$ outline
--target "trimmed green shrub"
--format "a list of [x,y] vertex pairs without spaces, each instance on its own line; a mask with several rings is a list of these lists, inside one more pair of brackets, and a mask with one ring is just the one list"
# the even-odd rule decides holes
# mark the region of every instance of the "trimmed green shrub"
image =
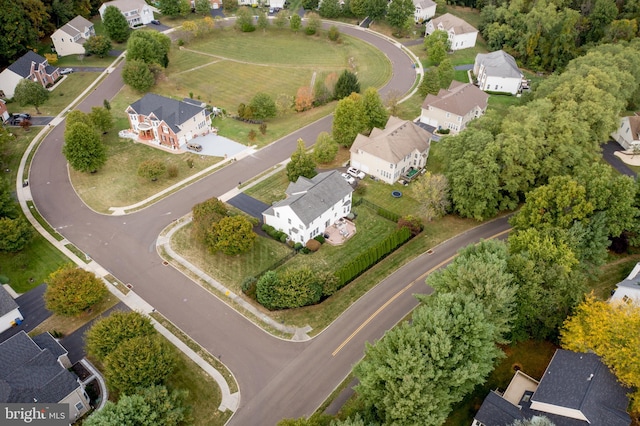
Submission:
[[241,288],[244,294],[245,294],[253,299],[256,299],[257,282],[258,282],[257,278],[253,276],[251,276],[244,279],[241,284]]
[[315,272],[308,268],[300,268],[287,270],[278,275],[275,271],[269,271],[262,275],[258,281],[256,294],[258,302],[268,309],[273,310],[293,308],[305,306],[317,303],[323,295],[323,283]]
[[314,241],[315,240],[321,243],[322,244],[324,244],[325,240],[324,236],[320,234],[315,237],[314,236]]

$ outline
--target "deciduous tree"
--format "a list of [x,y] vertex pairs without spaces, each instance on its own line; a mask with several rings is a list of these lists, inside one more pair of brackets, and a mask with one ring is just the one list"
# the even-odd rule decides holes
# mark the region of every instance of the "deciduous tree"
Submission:
[[274,20],[274,25],[279,29],[283,29],[286,27],[288,19],[289,13],[285,10],[283,9],[278,12]]
[[301,176],[311,179],[318,174],[315,169],[316,165],[313,158],[313,154],[307,152],[304,141],[298,138],[296,151],[291,155],[291,159],[286,167],[287,173],[287,177],[290,182],[295,182]]
[[311,89],[307,86],[303,86],[298,89],[295,100],[295,108],[297,112],[302,112],[311,108],[313,104],[313,98]]
[[121,343],[134,337],[154,335],[156,332],[149,318],[136,311],[114,311],[109,316],[98,319],[86,333],[86,346],[87,352],[101,361],[104,361],[106,357],[116,349]]
[[99,302],[106,297],[108,291],[103,282],[93,273],[79,268],[72,265],[66,265],[49,275],[47,282],[47,288],[45,292],[44,297],[46,308],[58,314],[65,316],[75,316]]
[[96,35],[89,37],[83,46],[88,54],[92,54],[102,58],[108,55],[109,51],[112,49],[112,45],[110,39],[102,35]]
[[439,218],[445,215],[451,204],[449,195],[450,191],[449,184],[446,176],[439,174],[433,174],[427,171],[422,177],[412,184],[411,188],[412,196],[419,202],[422,211],[428,221]]
[[207,245],[212,253],[219,251],[226,255],[236,255],[244,253],[250,250],[255,243],[257,236],[253,229],[252,223],[242,215],[225,217],[213,223],[207,235]]
[[269,21],[267,16],[266,13],[262,12],[258,15],[257,23],[257,27],[263,31],[264,34],[269,26]]
[[244,6],[239,8],[236,14],[235,28],[242,32],[253,32],[256,28],[254,24],[253,13],[248,7]]
[[312,12],[307,15],[307,19],[306,23],[305,32],[308,35],[313,35],[317,33],[321,27],[321,20],[319,14]]
[[128,60],[123,67],[122,74],[123,81],[132,88],[137,91],[143,93],[148,91],[155,85],[155,77],[147,64],[142,61],[136,60]]
[[438,64],[444,60],[450,47],[450,42],[448,38],[448,33],[442,30],[435,30],[433,33],[425,37],[424,44],[429,60],[436,64]]
[[112,129],[113,125],[113,119],[110,110],[103,107],[92,107],[91,112],[88,116],[91,122],[97,130],[103,134],[105,134]]
[[302,24],[302,20],[300,16],[297,14],[293,14],[290,18],[290,28],[293,32],[297,33],[300,29]]
[[14,95],[14,100],[22,106],[33,105],[35,108],[37,113],[40,114],[39,107],[40,106],[49,99],[49,91],[38,82],[27,79],[21,79],[15,88]]
[[438,74],[438,67],[429,67],[424,72],[423,78],[418,89],[421,96],[426,96],[430,94],[436,95],[439,91],[441,87],[440,84],[440,78]]
[[362,108],[364,117],[367,122],[367,131],[370,132],[374,127],[384,129],[388,120],[389,114],[383,103],[378,91],[374,87],[369,87],[364,92],[361,98]]
[[30,242],[33,236],[32,228],[26,220],[20,217],[16,218],[6,217],[0,217],[0,252],[13,253],[20,251]]
[[104,373],[109,387],[126,394],[133,394],[137,388],[162,384],[175,367],[175,353],[166,341],[157,334],[134,337],[121,342],[105,359]]
[[483,306],[470,295],[446,293],[427,299],[427,304],[419,307],[413,312],[411,323],[405,322],[389,331],[375,345],[367,344],[365,357],[353,370],[360,383],[355,389],[365,407],[380,423],[400,425],[442,425],[451,410],[452,405],[459,401],[478,384],[483,382],[493,369],[494,363],[501,354],[494,341],[495,329],[485,317]]
[[252,99],[250,105],[249,105],[253,112],[253,117],[261,120],[275,117],[277,114],[277,110],[275,102],[271,96],[265,93],[257,93]]
[[332,162],[335,158],[339,149],[338,145],[333,139],[329,133],[325,132],[321,132],[318,136],[315,144],[313,148],[313,158],[317,163],[324,164]]
[[332,126],[332,132],[333,138],[338,144],[348,148],[352,145],[355,139],[359,133],[363,133],[367,131],[367,124],[359,97],[357,94],[355,96],[351,96],[341,99],[336,107],[334,114],[334,118]]
[[152,181],[156,181],[160,177],[166,173],[166,165],[163,161],[155,159],[150,159],[144,161],[139,164],[137,171],[138,176]]
[[107,34],[110,39],[117,43],[125,42],[129,36],[130,32],[129,24],[123,14],[114,6],[107,6],[103,15],[103,23]]
[[211,9],[211,4],[209,0],[195,0],[195,12],[198,14],[203,16],[210,15]]
[[64,136],[66,141],[63,147],[63,154],[73,169],[82,172],[94,172],[106,163],[107,157],[106,149],[105,145],[101,142],[100,137],[92,125],[83,123],[74,123],[66,128]]
[[95,412],[82,422],[87,426],[109,426],[131,424],[142,426],[153,426],[161,424],[167,426],[177,426],[190,419],[190,408],[186,404],[188,392],[184,390],[175,390],[170,392],[165,386],[152,386],[150,387],[137,389],[135,394],[121,396],[116,403],[108,401],[102,409]]
[[386,14],[387,10],[388,4],[387,0],[365,0],[364,7],[366,14],[370,19],[375,20],[382,18]]
[[22,1],[4,0],[0,0],[0,9],[3,13],[0,13],[0,27],[3,33],[0,45],[0,64],[4,66],[8,65],[21,54],[25,53],[28,49],[33,48],[37,45],[39,35],[36,27],[32,25],[25,13],[24,7]]
[[156,64],[166,68],[168,64],[168,57],[171,41],[167,36],[161,33],[149,31],[135,31],[129,38],[127,42],[127,62],[134,60],[142,61],[147,64]]
[[[339,0],[323,0],[319,8],[319,14],[324,18],[331,19],[335,19],[341,15],[341,9],[340,5]],[[336,29],[337,31],[337,26]]]
[[388,10],[386,16],[386,20],[389,25],[396,30],[399,34],[404,32],[407,26],[407,23],[410,23],[415,11],[415,6],[412,0],[395,0],[389,4]]

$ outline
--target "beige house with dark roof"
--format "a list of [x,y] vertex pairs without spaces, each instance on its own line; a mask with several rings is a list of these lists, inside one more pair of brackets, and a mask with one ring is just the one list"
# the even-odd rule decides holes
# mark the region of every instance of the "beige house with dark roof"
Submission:
[[89,37],[95,35],[95,31],[93,23],[81,16],[77,16],[54,32],[51,37],[55,47],[56,53],[60,56],[66,56],[74,54],[84,54],[85,50],[83,45]]
[[614,140],[620,144],[623,148],[627,150],[640,149],[640,115],[637,113],[633,116],[624,117],[620,120],[620,124],[617,130],[611,135]]
[[457,50],[474,47],[477,39],[478,30],[463,20],[449,13],[447,13],[427,22],[425,32],[427,36],[437,30],[441,30],[447,32],[450,43],[450,50]]
[[422,106],[422,112],[420,118],[420,122],[434,127],[438,129],[449,129],[452,134],[456,134],[465,129],[467,124],[474,119],[483,115],[486,111],[489,95],[484,92],[474,85],[470,83],[462,83],[457,81],[453,81],[448,89],[441,89],[437,95],[428,94]]
[[404,120],[391,116],[384,129],[374,128],[369,136],[358,134],[350,150],[351,154],[350,161],[351,165],[387,183],[392,184],[411,169],[418,170],[425,167],[430,147],[431,133],[410,121]]

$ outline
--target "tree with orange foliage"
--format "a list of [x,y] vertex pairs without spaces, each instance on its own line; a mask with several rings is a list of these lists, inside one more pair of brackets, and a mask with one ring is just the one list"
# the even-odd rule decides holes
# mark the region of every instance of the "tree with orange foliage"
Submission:
[[313,102],[313,97],[311,88],[307,86],[303,86],[298,89],[296,96],[295,103],[295,108],[297,112],[301,112],[312,108]]

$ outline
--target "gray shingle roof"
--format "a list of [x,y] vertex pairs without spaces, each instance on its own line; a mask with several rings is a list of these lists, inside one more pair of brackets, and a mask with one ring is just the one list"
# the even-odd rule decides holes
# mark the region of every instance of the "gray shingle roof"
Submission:
[[[529,419],[535,416],[545,416],[557,426],[629,426],[631,420],[626,411],[628,403],[627,393],[628,389],[619,384],[616,378],[600,360],[598,356],[592,353],[579,353],[563,350],[557,350],[542,378],[537,389],[528,402],[524,400],[519,401],[520,409],[491,391],[474,417],[486,426],[504,426],[512,424],[515,419]],[[589,422],[564,416],[531,409],[531,405],[539,402],[580,411],[587,418]]]
[[2,285],[0,285],[0,317],[4,316],[18,307],[18,305],[12,297]]
[[359,134],[356,138],[350,150],[351,152],[364,151],[376,157],[395,164],[402,159],[416,150],[420,152],[423,152],[429,149],[432,134],[423,128],[410,121],[391,116],[388,120],[384,129],[374,128],[369,137]]
[[475,61],[478,67],[484,65],[485,69],[485,73],[489,76],[512,78],[521,78],[522,74],[519,69],[514,58],[502,50],[489,53],[477,55]]
[[[9,65],[8,69],[19,75],[24,78],[26,78],[30,75],[31,71],[31,65],[33,61],[39,64],[44,62],[46,59],[32,51],[28,51],[27,53],[10,65]],[[51,74],[51,72],[56,68],[51,67],[52,71],[49,73],[49,67],[47,67],[47,73]]]
[[57,355],[47,348],[42,348],[23,331],[0,343],[0,384],[0,402],[9,403],[29,402],[56,403],[68,396],[72,391],[80,386],[75,375],[64,368],[57,360]]
[[50,333],[46,332],[36,336],[31,339],[42,349],[48,349],[56,358],[69,353],[57,340],[56,341]]
[[180,125],[206,109],[203,107],[161,96],[153,93],[149,93],[142,98],[130,105],[127,111],[132,110],[136,113],[148,116],[152,114],[156,116],[159,120],[165,121],[172,129],[177,134],[180,130]]
[[434,1],[430,0],[413,0],[413,3],[415,7],[419,7],[422,9],[427,9],[437,4]]
[[437,95],[428,94],[423,103],[422,108],[428,109],[429,106],[461,116],[463,116],[471,112],[474,108],[478,107],[484,110],[487,107],[489,95],[484,92],[474,85],[470,83],[464,83],[453,81],[448,89],[441,89]]
[[[341,175],[339,171],[334,170],[329,172],[320,173],[311,179],[300,177],[295,183],[291,183],[285,192],[289,197],[273,205],[273,209],[283,206],[289,206],[302,222],[307,225],[354,190]],[[273,211],[272,207],[266,211]]]
[[63,31],[67,34],[73,37],[79,34],[83,34],[86,28],[90,28],[93,24],[85,18],[81,16],[77,16],[68,22],[59,29]]

